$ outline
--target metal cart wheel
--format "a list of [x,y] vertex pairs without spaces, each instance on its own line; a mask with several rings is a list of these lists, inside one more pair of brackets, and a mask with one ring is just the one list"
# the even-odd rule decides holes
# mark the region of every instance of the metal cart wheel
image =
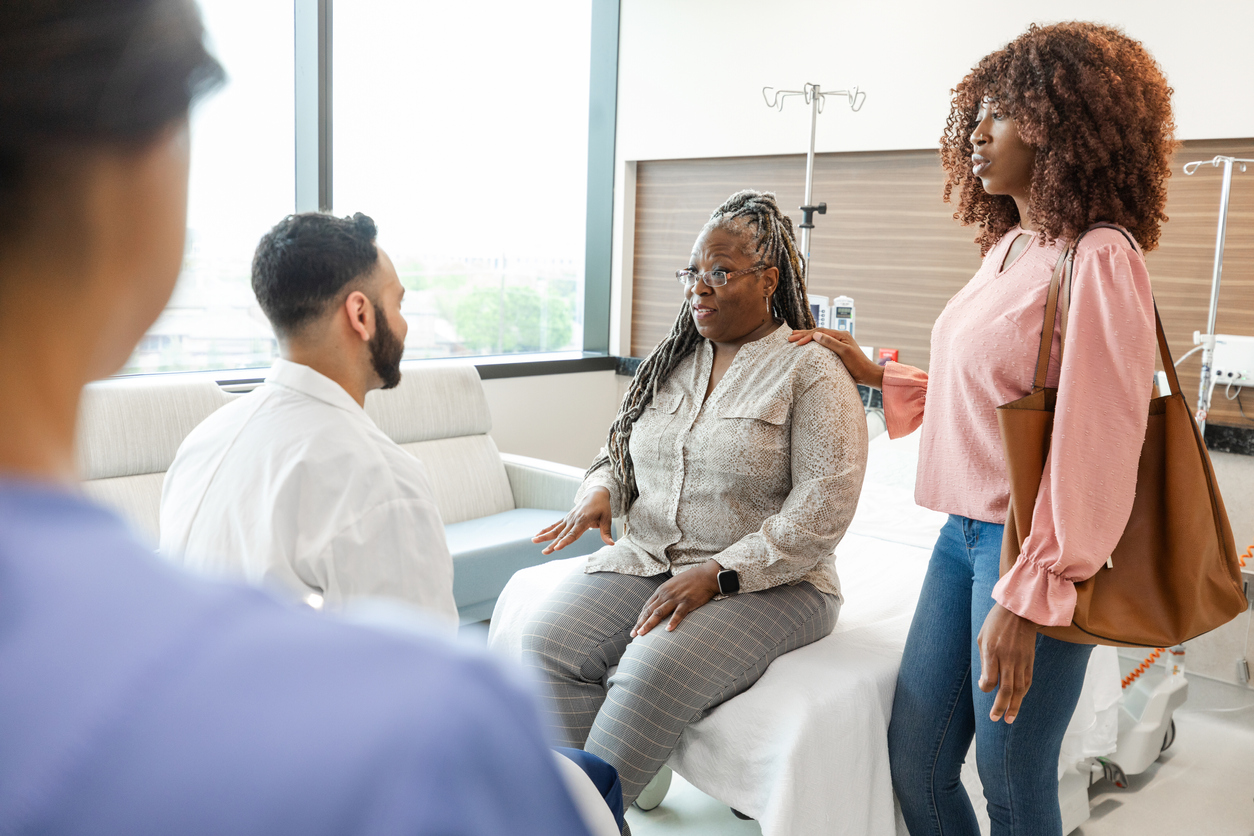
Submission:
[[1172,719],[1166,732],[1160,752],[1164,752],[1172,746],[1176,737],[1176,729],[1174,719]]
[[1127,776],[1121,767],[1116,763],[1106,758],[1099,757],[1097,760],[1102,765],[1104,777],[1117,787],[1121,788],[1127,788],[1128,784]]

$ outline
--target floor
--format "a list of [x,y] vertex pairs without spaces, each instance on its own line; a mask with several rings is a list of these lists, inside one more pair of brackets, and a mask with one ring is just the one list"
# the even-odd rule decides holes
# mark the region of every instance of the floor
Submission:
[[[1254,836],[1254,691],[1195,676],[1189,678],[1189,701],[1175,713],[1177,732],[1176,742],[1146,772],[1129,778],[1129,787],[1122,790],[1101,779],[1090,788],[1091,818],[1071,836],[1178,836],[1182,834],[1205,834],[1209,836]],[[648,814],[634,808],[627,813],[633,836],[733,836],[762,833],[756,822],[738,820],[725,805],[703,794],[677,775],[663,804]]]
[[688,783],[680,775],[674,775],[672,784],[662,805],[647,813],[633,807],[626,814],[633,836],[760,836],[761,830],[757,822],[737,819],[729,807],[709,797]]
[[1091,817],[1072,836],[1110,836],[1135,833],[1139,836],[1200,833],[1209,836],[1254,836],[1254,691],[1193,675],[1189,681],[1189,699],[1175,714],[1177,741],[1146,772],[1129,778],[1129,787],[1122,790],[1102,780],[1090,788]]

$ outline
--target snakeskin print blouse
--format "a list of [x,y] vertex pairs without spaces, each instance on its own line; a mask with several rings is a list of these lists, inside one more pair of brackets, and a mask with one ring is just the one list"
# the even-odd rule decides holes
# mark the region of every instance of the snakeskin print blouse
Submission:
[[704,398],[711,372],[714,348],[707,340],[664,381],[633,429],[630,445],[640,497],[627,510],[622,507],[624,491],[607,464],[587,475],[579,495],[597,486],[608,489],[615,517],[627,516],[625,530],[614,546],[605,546],[589,558],[586,572],[610,571],[640,576],[682,571],[712,558],[738,572],[743,593],[807,581],[824,593],[840,594],[833,553],[853,517],[864,475],[868,440],[864,409],[857,388],[837,356],[816,344],[797,347],[786,340],[792,330],[785,325],[763,338],[742,347],[708,399]]

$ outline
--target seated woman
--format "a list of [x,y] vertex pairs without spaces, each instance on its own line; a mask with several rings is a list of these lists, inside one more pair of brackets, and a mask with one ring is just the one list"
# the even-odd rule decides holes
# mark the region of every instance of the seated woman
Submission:
[[[631,804],[668,758],[682,731],[705,712],[750,687],[776,657],[831,633],[842,601],[832,555],[854,513],[865,470],[867,439],[864,409],[855,385],[841,363],[825,350],[790,351],[790,329],[812,321],[804,284],[804,268],[789,219],[770,194],[742,190],[715,211],[697,239],[687,268],[676,273],[687,299],[668,337],[643,361],[609,434],[607,446],[588,472],[571,513],[536,536],[550,554],[596,526],[608,545],[589,557],[585,573],[569,576],[536,611],[523,636],[524,661],[548,686],[550,722],[562,745],[584,748],[619,769],[625,806]],[[610,538],[611,518],[626,515],[626,530],[616,544]]]

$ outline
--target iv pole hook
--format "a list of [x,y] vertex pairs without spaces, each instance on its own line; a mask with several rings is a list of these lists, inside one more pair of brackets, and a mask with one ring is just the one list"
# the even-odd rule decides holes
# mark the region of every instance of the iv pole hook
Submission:
[[826,214],[827,203],[812,204],[812,197],[817,117],[822,111],[827,96],[845,96],[852,112],[860,111],[867,95],[856,86],[849,90],[823,92],[819,85],[806,82],[801,90],[782,90],[769,87],[762,87],[762,95],[768,107],[782,111],[785,99],[791,96],[801,96],[811,109],[810,140],[807,156],[805,187],[803,204],[800,208],[804,217],[799,227],[801,234],[800,247],[807,269],[807,282],[810,257],[810,232],[814,227],[814,214]]

